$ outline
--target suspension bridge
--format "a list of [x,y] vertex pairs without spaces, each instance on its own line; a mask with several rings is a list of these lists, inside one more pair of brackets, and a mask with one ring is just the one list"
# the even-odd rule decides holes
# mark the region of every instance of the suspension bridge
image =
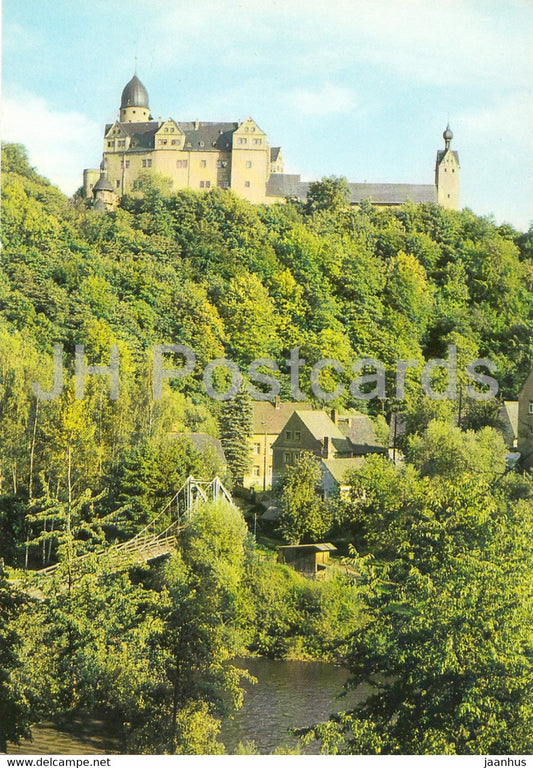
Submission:
[[[140,564],[152,561],[170,554],[177,546],[179,533],[185,529],[199,504],[222,500],[234,507],[231,495],[217,476],[211,480],[200,480],[190,476],[164,507],[144,528],[131,538],[121,543],[108,545],[97,551],[72,558],[67,569],[68,577],[72,578],[83,572],[83,563],[91,558],[105,559],[107,572],[115,572]],[[35,578],[42,583],[42,577],[49,578],[57,574],[61,567],[65,572],[65,563],[56,564],[31,572],[33,586],[26,589],[30,594],[40,595],[40,591],[35,583]]]

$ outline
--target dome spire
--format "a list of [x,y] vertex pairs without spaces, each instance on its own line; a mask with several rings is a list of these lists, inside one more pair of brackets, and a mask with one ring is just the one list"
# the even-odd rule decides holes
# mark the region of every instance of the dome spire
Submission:
[[453,138],[453,133],[448,122],[445,130],[443,133],[443,137],[445,141],[445,149],[449,149],[451,141]]
[[120,118],[121,122],[142,122],[148,120],[150,112],[148,94],[147,90],[135,73],[134,75],[126,85],[122,91],[120,107]]

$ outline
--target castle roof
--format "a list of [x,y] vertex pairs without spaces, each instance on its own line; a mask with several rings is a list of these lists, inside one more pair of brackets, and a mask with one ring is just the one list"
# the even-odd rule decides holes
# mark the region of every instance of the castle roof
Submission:
[[194,151],[203,151],[211,149],[222,150],[230,150],[232,146],[232,134],[240,125],[236,122],[178,122],[177,125],[182,130],[185,135],[185,148]]
[[102,173],[100,177],[93,187],[93,193],[100,191],[114,191],[111,183],[108,178],[106,173]]
[[[415,203],[437,203],[437,197],[436,187],[431,185],[401,184],[349,183],[350,195],[349,203],[358,204],[365,200],[382,205],[392,205],[405,203],[409,201]],[[306,200],[309,182],[301,181],[300,175],[286,174],[272,174],[267,181],[266,192],[267,196],[296,198],[300,200]]]
[[122,91],[121,102],[121,108],[132,107],[149,108],[148,98],[148,94],[145,87],[135,74]]
[[[239,127],[237,122],[176,122],[176,124],[185,135],[184,148],[190,151],[223,150],[229,151],[232,147],[232,134]],[[119,124],[124,132],[132,138],[130,149],[146,150],[155,148],[155,134],[162,124],[156,120],[142,122],[123,122]],[[107,124],[105,128],[105,135],[112,128],[113,124]]]
[[460,165],[459,160],[459,156],[457,151],[446,148],[446,149],[439,150],[437,151],[437,155],[436,164],[439,165],[443,159],[445,155],[449,153],[453,154],[456,160],[458,165]]
[[271,147],[270,152],[270,160],[271,162],[275,162],[278,158],[280,154],[281,150],[281,147]]

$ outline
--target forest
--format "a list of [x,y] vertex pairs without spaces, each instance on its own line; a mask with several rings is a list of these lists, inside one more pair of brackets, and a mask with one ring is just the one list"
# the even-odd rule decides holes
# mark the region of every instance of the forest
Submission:
[[[519,466],[509,467],[498,411],[501,399],[514,400],[533,360],[533,228],[524,234],[467,210],[456,212],[428,204],[379,209],[369,203],[349,208],[342,178],[313,183],[307,201],[256,207],[226,190],[172,192],[166,179],[146,175],[136,196],[124,197],[114,213],[95,212],[78,193],[70,200],[32,168],[22,145],[2,146],[2,246],[0,270],[0,752],[44,719],[100,713],[117,722],[124,753],[223,754],[219,722],[242,704],[246,673],[233,661],[246,655],[327,660],[346,666],[352,688],[367,682],[373,691],[363,703],[299,733],[303,745],[315,740],[329,754],[526,754],[533,749],[533,632],[531,628],[533,545],[533,477]],[[105,553],[107,545],[132,538],[156,517],[188,476],[221,477],[236,493],[248,459],[250,395],[244,389],[225,403],[205,395],[201,372],[211,360],[233,360],[245,376],[252,360],[276,359],[282,399],[290,400],[290,378],[285,361],[295,346],[302,356],[301,388],[316,408],[322,408],[310,389],[310,366],[322,357],[338,359],[348,373],[358,357],[382,360],[393,383],[398,358],[420,362],[445,356],[450,343],[457,347],[460,391],[465,364],[480,357],[492,361],[501,393],[489,400],[428,400],[413,369],[407,372],[405,399],[355,400],[347,385],[333,406],[367,412],[386,441],[393,413],[403,416],[400,464],[375,455],[349,477],[349,494],[332,500],[321,498],[314,456],[303,455],[279,490],[280,524],[257,535],[239,509],[217,501],[200,506],[180,535],[175,552],[157,562],[117,570]],[[324,582],[310,581],[276,561],[276,544],[317,539],[336,542],[344,568]],[[153,347],[159,344],[184,344],[193,349],[199,365],[189,377],[164,381],[162,399],[153,398]],[[75,346],[83,344],[88,365],[108,366],[111,345],[120,352],[120,395],[110,400],[108,377],[86,376],[84,398],[76,397],[74,375]],[[54,346],[63,345],[63,386],[58,398],[36,399],[33,384],[52,390]],[[186,435],[197,431],[222,440],[230,469],[225,471],[214,452],[198,450]],[[32,572],[57,563],[55,576],[32,591]],[[321,372],[324,390],[336,388],[331,371]]]

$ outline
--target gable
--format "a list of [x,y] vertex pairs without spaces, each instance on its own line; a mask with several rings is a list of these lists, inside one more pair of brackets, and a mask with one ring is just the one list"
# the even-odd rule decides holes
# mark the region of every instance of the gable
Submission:
[[127,134],[122,125],[119,121],[115,121],[115,123],[106,125],[104,134],[104,138],[123,138],[127,136]]

